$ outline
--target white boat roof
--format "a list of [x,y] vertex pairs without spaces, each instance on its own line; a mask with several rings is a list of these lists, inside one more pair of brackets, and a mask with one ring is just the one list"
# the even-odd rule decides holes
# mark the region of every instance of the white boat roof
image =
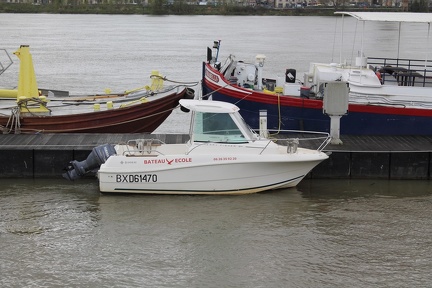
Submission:
[[417,23],[432,23],[432,13],[421,13],[399,12],[345,12],[341,11],[339,12],[335,12],[335,14],[348,15],[353,17],[361,21],[371,21],[390,22],[394,22]]
[[240,110],[236,105],[226,102],[219,101],[205,100],[199,100],[181,99],[179,102],[181,106],[182,106],[192,111],[202,112],[215,113],[232,113],[236,112]]

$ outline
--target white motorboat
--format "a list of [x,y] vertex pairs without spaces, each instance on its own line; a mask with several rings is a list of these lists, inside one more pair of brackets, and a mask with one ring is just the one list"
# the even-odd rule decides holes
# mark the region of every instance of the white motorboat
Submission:
[[[192,114],[190,140],[183,144],[167,144],[151,139],[132,140],[125,144],[115,146],[106,144],[95,148],[87,160],[80,162],[72,161],[63,177],[74,180],[101,163],[98,175],[101,192],[169,194],[245,194],[280,188],[294,187],[317,165],[328,157],[322,150],[329,141],[329,135],[325,133],[312,133],[312,137],[287,139],[287,147],[276,143],[282,139],[269,139],[259,135],[249,128],[239,113],[239,107],[226,102],[182,99],[180,103],[182,110],[189,110]],[[306,149],[297,143],[312,139],[322,145],[316,149]]]

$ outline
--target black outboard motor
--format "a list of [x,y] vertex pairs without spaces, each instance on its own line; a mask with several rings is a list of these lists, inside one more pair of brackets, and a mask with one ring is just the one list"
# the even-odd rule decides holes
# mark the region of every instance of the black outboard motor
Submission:
[[101,164],[105,163],[105,162],[111,155],[115,155],[116,153],[114,145],[110,144],[103,144],[92,149],[92,151],[85,160],[81,161],[72,160],[74,161],[69,162],[68,166],[64,169],[67,171],[61,175],[68,180],[75,180],[80,178],[87,173],[95,169],[99,168]]

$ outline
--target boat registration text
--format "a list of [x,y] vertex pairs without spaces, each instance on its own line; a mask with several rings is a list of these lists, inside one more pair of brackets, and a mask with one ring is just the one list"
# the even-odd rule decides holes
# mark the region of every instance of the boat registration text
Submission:
[[117,174],[116,177],[116,182],[123,183],[129,183],[156,182],[158,181],[158,178],[156,174],[146,174],[140,175],[142,174],[137,174],[123,175]]

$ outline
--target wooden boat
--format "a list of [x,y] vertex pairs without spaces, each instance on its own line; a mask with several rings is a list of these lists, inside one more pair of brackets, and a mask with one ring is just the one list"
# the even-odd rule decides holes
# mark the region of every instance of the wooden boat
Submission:
[[[340,115],[340,134],[363,135],[432,135],[432,76],[431,61],[426,59],[377,58],[365,57],[362,46],[353,64],[341,63],[310,63],[310,69],[301,77],[297,77],[296,69],[287,69],[284,77],[263,78],[265,55],[258,55],[254,63],[239,61],[231,54],[223,64],[213,57],[215,51],[219,54],[220,42],[215,41],[214,51],[208,48],[208,56],[203,68],[202,85],[204,95],[211,95],[212,100],[227,101],[240,107],[242,116],[253,129],[259,126],[259,110],[267,110],[269,129],[299,129],[329,132],[331,128],[329,116],[324,113],[323,104],[326,97],[326,85],[331,82],[346,82],[349,86],[348,110]],[[416,23],[425,30],[425,36],[430,32],[428,28],[432,20],[432,13],[346,12],[336,12],[336,14],[355,17],[361,23],[384,21],[401,25],[407,23]],[[426,47],[426,51],[430,51],[430,47]]]
[[18,87],[16,91],[16,98],[8,99],[8,95],[14,95],[14,90],[3,93],[4,97],[0,100],[0,129],[4,133],[122,133],[153,132],[171,113],[178,105],[178,101],[183,98],[194,98],[193,90],[185,85],[164,85],[164,78],[156,71],[152,71],[151,84],[135,90],[113,94],[91,95],[60,97],[41,95],[37,85],[32,61],[28,46],[21,46],[14,54],[20,58],[20,69]]
[[[318,135],[312,134],[313,138],[291,138],[286,140],[286,146],[275,143],[274,140],[259,135],[249,128],[238,112],[238,107],[230,103],[215,101],[181,99],[180,104],[184,111],[191,111],[191,123],[190,140],[183,144],[165,144],[158,140],[146,139],[133,140],[128,143],[116,145],[108,144],[96,147],[84,162],[72,161],[63,175],[66,179],[74,180],[95,169],[99,169],[98,173],[100,192],[127,193],[186,194],[244,194],[282,188],[294,187],[317,165],[328,157],[322,150],[330,139],[328,134]],[[315,149],[301,148],[298,142],[316,140],[320,138],[321,145]]]

